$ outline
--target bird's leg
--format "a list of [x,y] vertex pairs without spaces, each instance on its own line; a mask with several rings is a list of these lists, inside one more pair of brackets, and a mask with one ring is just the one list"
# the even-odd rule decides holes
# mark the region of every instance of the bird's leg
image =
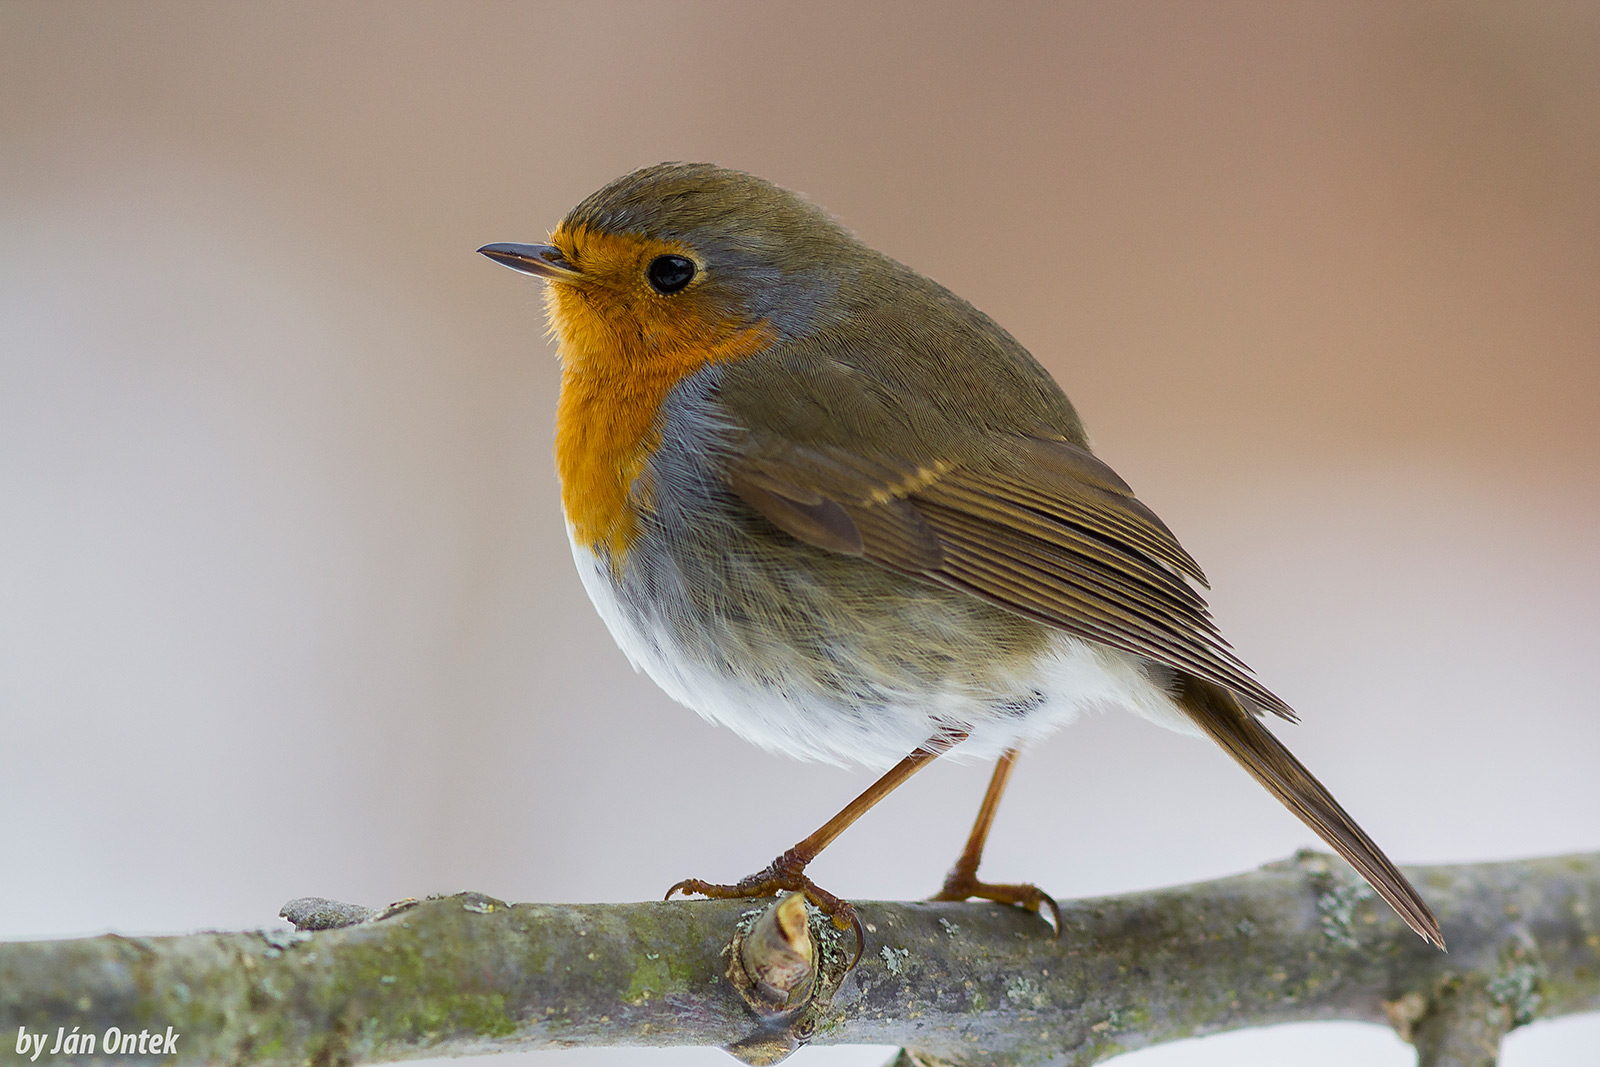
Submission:
[[830,917],[837,928],[854,930],[857,938],[857,950],[852,968],[864,949],[864,935],[854,907],[847,901],[820,888],[804,874],[805,868],[848,827],[921,768],[966,738],[967,732],[951,730],[936,735],[899,762],[821,827],[778,857],[766,868],[731,885],[714,884],[697,879],[679,881],[666,892],[669,899],[676,893],[697,894],[715,899],[732,899],[768,896],[778,892],[803,892],[809,901]]
[[1003,754],[997,764],[973,827],[962,853],[948,874],[940,892],[930,899],[938,901],[959,901],[975,898],[1020,906],[1037,913],[1043,907],[1048,907],[1052,914],[1057,937],[1061,931],[1060,909],[1052,897],[1031,884],[994,884],[978,881],[977,874],[987,837],[1018,755],[1018,750],[1012,749]]

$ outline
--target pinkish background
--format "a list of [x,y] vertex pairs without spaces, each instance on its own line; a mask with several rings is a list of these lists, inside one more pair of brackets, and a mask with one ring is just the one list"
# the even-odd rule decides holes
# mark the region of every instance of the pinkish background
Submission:
[[[535,285],[472,254],[487,240],[538,240],[585,193],[632,167],[674,157],[737,165],[809,194],[878,246],[966,295],[1013,331],[1067,386],[1106,457],[1174,527],[1215,580],[1215,613],[1250,663],[1305,716],[1289,740],[1402,862],[1466,861],[1600,848],[1600,550],[1600,6],[1468,3],[853,6],[73,3],[0,5],[0,851],[0,937],[269,925],[285,899],[312,893],[371,903],[470,887],[519,901],[653,898],[680,876],[737,877],[764,863],[866,785],[867,775],[770,758],[675,706],[627,667],[587,603],[568,558],[549,455],[557,372]],[[985,869],[1074,898],[1224,875],[1288,854],[1311,836],[1211,748],[1121,716],[1079,724],[1022,761]],[[934,890],[966,831],[987,770],[937,766],[891,798],[816,864],[821,882],[854,897],[916,897]],[[1128,1066],[1410,1064],[1409,1050],[1377,1027],[1293,1026],[1167,1046],[1119,1060]],[[1507,1067],[1592,1063],[1600,1017],[1534,1025],[1507,1041]],[[724,1064],[717,1051],[530,1054],[547,1067]],[[885,1051],[817,1049],[796,1063],[868,1067]]]

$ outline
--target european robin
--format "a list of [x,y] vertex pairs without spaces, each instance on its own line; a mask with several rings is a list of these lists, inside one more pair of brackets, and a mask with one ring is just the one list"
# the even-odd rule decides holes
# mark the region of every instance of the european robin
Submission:
[[691,879],[669,889],[729,899],[798,890],[862,940],[853,908],[806,877],[805,866],[866,810],[931,760],[949,751],[999,760],[968,843],[935,900],[983,899],[1057,911],[1034,885],[983,883],[976,875],[988,829],[1020,748],[1090,709],[1118,706],[1174,730],[1208,736],[1359,871],[1419,935],[1442,947],[1440,927],[1420,895],[1331,795],[1260,721],[1268,713],[1293,721],[1292,709],[1258,681],[1219,633],[1199,592],[1206,576],[1165,525],[1091,449],[1078,413],[1050,375],[998,324],[950,291],[864,244],[817,206],[758,177],[705,164],[668,163],[637,170],[596,191],[568,214],[544,244],[487,244],[484,256],[546,281],[547,312],[563,366],[554,448],[572,549],[585,589],[622,650],[676,700],[766,749],[806,758],[890,768],[871,788],[762,871],[727,886]]

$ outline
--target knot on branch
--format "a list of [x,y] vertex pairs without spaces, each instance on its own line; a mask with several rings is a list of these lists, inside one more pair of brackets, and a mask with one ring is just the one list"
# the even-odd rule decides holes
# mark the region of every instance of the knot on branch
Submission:
[[1543,999],[1541,989],[1547,970],[1539,956],[1537,942],[1526,928],[1510,930],[1510,942],[1501,949],[1493,971],[1456,971],[1439,978],[1429,995],[1413,991],[1383,1007],[1399,1037],[1418,1048],[1418,1067],[1495,1067],[1501,1041],[1512,1030],[1536,1019]]
[[752,1067],[765,1067],[779,1062],[811,1040],[822,1012],[826,1010],[850,965],[850,956],[841,943],[841,935],[832,922],[808,905],[803,894],[795,891],[757,912],[748,913],[738,926],[725,954],[728,960],[726,977],[758,1021],[758,1030],[725,1048],[731,1055]]

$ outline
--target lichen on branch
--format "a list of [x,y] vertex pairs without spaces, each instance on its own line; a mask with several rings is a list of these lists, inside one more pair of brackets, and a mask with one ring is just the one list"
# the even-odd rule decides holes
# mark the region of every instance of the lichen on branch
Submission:
[[[699,1045],[729,1048],[749,1063],[772,1063],[801,1044],[902,1044],[907,1062],[1083,1065],[1163,1041],[1279,1022],[1338,1019],[1387,1025],[1418,1046],[1424,1067],[1491,1064],[1502,1035],[1535,1018],[1600,1010],[1600,853],[1506,863],[1412,868],[1407,871],[1439,914],[1451,951],[1446,955],[1417,939],[1340,861],[1310,851],[1238,877],[1151,892],[1063,903],[1060,939],[1036,915],[987,903],[858,903],[869,942],[858,967],[846,971],[856,946],[825,921],[811,921],[808,939],[789,915],[758,923],[765,901],[685,901],[632,904],[509,904],[473,892],[372,910],[308,899],[285,910],[304,929],[0,944],[0,1035],[146,1030],[174,1029],[175,1063],[352,1064],[554,1047]],[[738,931],[756,931],[754,945],[815,955],[815,973],[782,969],[732,943]],[[754,969],[753,984],[811,982],[802,1004],[791,990],[767,1007],[741,993],[730,966]]]

